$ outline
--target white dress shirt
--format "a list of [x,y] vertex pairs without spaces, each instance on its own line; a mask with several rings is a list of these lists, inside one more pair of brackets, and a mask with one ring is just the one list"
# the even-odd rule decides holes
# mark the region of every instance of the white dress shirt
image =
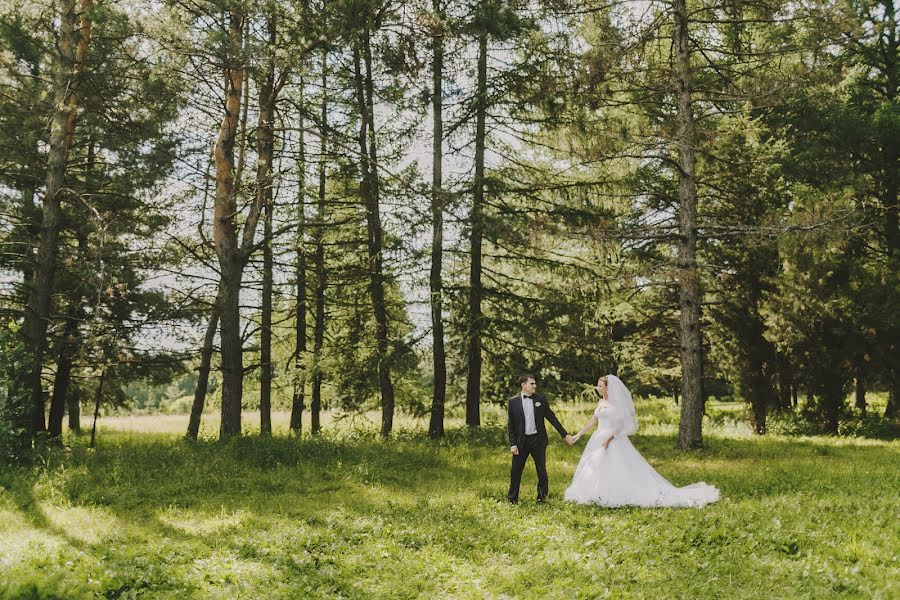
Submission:
[[534,407],[532,398],[526,396],[522,392],[521,397],[525,423],[525,435],[532,435],[537,433],[535,421]]

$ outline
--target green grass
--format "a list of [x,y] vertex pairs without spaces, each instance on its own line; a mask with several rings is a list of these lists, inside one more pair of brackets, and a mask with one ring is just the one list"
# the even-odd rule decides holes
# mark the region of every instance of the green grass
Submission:
[[[554,439],[548,452],[552,500],[546,505],[504,503],[509,463],[503,428],[495,422],[475,433],[456,426],[440,444],[426,440],[420,429],[405,429],[386,442],[345,422],[333,422],[336,432],[301,440],[249,436],[226,443],[187,443],[174,433],[115,432],[113,420],[101,431],[98,450],[88,450],[77,437],[35,469],[0,473],[0,598],[574,598],[619,597],[698,598],[900,598],[900,537],[898,507],[900,442],[836,438],[752,438],[738,421],[713,414],[706,426],[706,449],[691,454],[674,450],[675,410],[662,401],[641,404],[642,430],[632,441],[661,473],[680,486],[704,479],[722,489],[723,500],[704,509],[608,509],[571,505],[561,500],[584,444],[571,448]],[[562,409],[563,422],[573,429],[590,413],[585,406]],[[523,498],[532,498],[536,479],[530,463],[523,482]],[[163,431],[181,430],[163,421]],[[144,416],[146,430],[156,421]]]

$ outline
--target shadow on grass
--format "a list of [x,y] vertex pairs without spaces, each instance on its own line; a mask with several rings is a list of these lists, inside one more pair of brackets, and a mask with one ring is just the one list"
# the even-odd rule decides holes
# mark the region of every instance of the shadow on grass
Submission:
[[[319,569],[355,547],[371,543],[381,514],[405,533],[395,535],[395,543],[410,552],[437,544],[462,561],[476,550],[464,534],[439,541],[414,532],[425,522],[435,527],[449,509],[463,531],[476,531],[495,539],[504,534],[500,528],[488,526],[475,512],[454,510],[452,498],[469,484],[482,485],[470,475],[469,465],[446,456],[448,445],[400,441],[314,439],[301,442],[289,439],[241,438],[225,444],[192,444],[178,440],[146,441],[131,438],[107,444],[96,451],[75,447],[64,468],[21,472],[10,490],[14,503],[37,528],[61,539],[98,562],[112,565],[110,571],[121,573],[105,592],[107,596],[126,590],[159,587],[197,590],[197,583],[181,569],[163,569],[151,581],[128,565],[138,556],[178,555],[186,564],[227,553],[239,560],[264,563],[280,577],[315,581],[317,589],[338,593],[349,592],[348,583]],[[59,503],[61,493],[63,504],[100,508],[122,523],[120,532],[93,543],[85,542],[48,519],[41,507],[44,502]],[[269,548],[256,537],[275,530],[281,537]],[[44,476],[52,482],[53,494],[42,489]],[[466,449],[448,446],[452,452]]]

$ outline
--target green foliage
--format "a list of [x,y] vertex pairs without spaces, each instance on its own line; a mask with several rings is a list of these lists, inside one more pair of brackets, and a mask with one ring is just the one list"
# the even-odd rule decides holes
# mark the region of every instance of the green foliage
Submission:
[[18,325],[14,321],[0,322],[0,465],[9,465],[27,461],[31,456],[31,441],[27,433],[30,416],[30,389],[23,385],[23,379],[20,374],[30,372],[32,363],[22,343]]
[[[375,430],[360,430],[301,439],[244,437],[224,443],[188,443],[175,436],[107,434],[95,452],[76,444],[68,454],[57,450],[39,467],[0,472],[0,598],[185,597],[351,598],[666,597],[767,599],[774,597],[857,598],[898,595],[897,537],[892,535],[897,442],[749,436],[708,424],[705,451],[689,454],[673,450],[676,412],[671,402],[639,400],[643,428],[633,443],[661,473],[679,486],[701,480],[720,486],[724,499],[704,509],[606,509],[567,504],[560,499],[584,445],[570,448],[555,440],[549,449],[550,503],[509,506],[504,500],[509,461],[501,426],[475,431],[451,426],[444,441],[431,443],[421,431],[400,430],[392,440],[380,441]],[[565,418],[585,417],[590,406],[578,405]],[[526,470],[523,492],[536,484],[533,470]]]
[[774,381],[779,372],[780,360],[762,315],[762,303],[771,295],[780,264],[777,237],[784,213],[791,198],[790,187],[784,176],[782,166],[787,148],[783,140],[769,134],[764,121],[741,114],[718,119],[715,137],[708,146],[713,158],[701,162],[700,176],[713,191],[703,200],[703,209],[714,221],[715,233],[701,243],[701,253],[711,266],[707,285],[710,299],[708,336],[711,343],[710,358],[726,379],[734,383],[737,393],[752,404],[756,429],[761,433],[766,429],[765,415],[774,403]]
[[[172,413],[188,408],[193,378],[172,381],[193,364],[167,346],[196,343],[183,331],[209,310],[216,274],[209,233],[216,178],[209,153],[222,117],[222,58],[232,56],[246,68],[240,130],[235,140],[237,224],[244,224],[258,188],[253,181],[259,87],[273,61],[280,88],[274,154],[276,323],[274,404],[286,408],[295,384],[323,374],[325,405],[360,413],[378,404],[377,366],[389,360],[399,408],[418,415],[427,412],[431,381],[425,296],[430,219],[427,163],[430,37],[440,31],[444,53],[444,283],[451,410],[461,396],[469,331],[469,210],[475,108],[487,106],[487,167],[484,208],[482,389],[486,412],[503,401],[517,372],[534,370],[550,393],[573,395],[603,372],[621,373],[636,392],[669,394],[681,387],[678,280],[679,179],[671,13],[659,3],[637,12],[626,2],[591,7],[571,2],[524,3],[507,0],[419,3],[360,0],[302,3],[229,0],[165,1],[152,7],[110,1],[91,8],[92,40],[75,86],[79,105],[67,168],[46,375],[72,372],[71,395],[88,395],[100,371],[108,374],[106,402]],[[759,432],[774,401],[786,410],[791,391],[811,397],[800,414],[808,431],[880,432],[879,423],[859,424],[845,399],[854,378],[870,391],[897,390],[898,290],[895,216],[898,131],[896,32],[893,2],[873,0],[821,4],[809,11],[778,2],[723,3],[691,0],[689,30],[696,139],[706,392],[749,400]],[[12,281],[0,297],[0,314],[19,319],[40,224],[56,39],[52,1],[0,3],[0,64],[5,92],[0,99],[0,272]],[[387,357],[376,351],[368,277],[366,216],[360,201],[359,119],[351,53],[364,28],[371,40],[375,123],[390,337]],[[322,352],[307,350],[296,370],[293,298],[285,302],[295,256],[305,251],[309,296],[317,283],[310,250],[320,234],[324,245],[325,331]],[[255,408],[257,253],[249,257],[242,295],[247,359],[246,408]],[[474,93],[471,70],[480,40],[487,41],[487,97]],[[232,10],[244,16],[239,48],[220,20]],[[318,215],[318,167],[323,173],[324,212]],[[306,298],[307,324],[312,332],[312,298]],[[310,42],[324,35],[328,43],[310,50]],[[265,24],[278,24],[273,44]]]
[[851,384],[852,362],[861,314],[856,309],[851,288],[857,275],[851,246],[853,242],[846,229],[838,224],[842,213],[853,212],[850,202],[831,199],[827,202],[815,192],[797,198],[794,217],[799,225],[812,222],[831,221],[836,225],[818,228],[801,236],[786,236],[782,238],[783,269],[777,282],[778,293],[770,297],[765,310],[771,338],[801,369],[798,374],[805,388],[813,393],[815,401],[809,412],[836,434],[844,408],[843,403]]
[[[888,440],[900,439],[900,422],[895,418],[886,417],[881,414],[883,402],[879,402],[874,409],[862,414],[858,411],[842,407],[837,434],[841,436]],[[821,417],[821,406],[815,401],[810,405],[805,405],[797,412],[782,411],[771,414],[769,432],[778,435],[801,436],[815,436],[835,433]]]

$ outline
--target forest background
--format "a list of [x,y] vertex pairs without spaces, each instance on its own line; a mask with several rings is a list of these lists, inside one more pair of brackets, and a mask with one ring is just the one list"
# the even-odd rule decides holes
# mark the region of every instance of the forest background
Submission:
[[376,411],[380,435],[391,436],[396,413],[416,416],[431,438],[442,438],[449,413],[474,429],[512,394],[517,374],[532,371],[555,403],[588,398],[597,375],[616,372],[639,397],[667,397],[679,404],[678,446],[701,447],[704,407],[709,398],[736,402],[753,432],[782,431],[896,437],[898,306],[898,36],[894,3],[889,0],[599,2],[182,0],[131,2],[108,0],[0,1],[0,320],[0,432],[5,460],[20,460],[37,447],[87,427],[85,416],[126,409],[190,413],[186,437],[197,438],[205,409],[216,422],[208,436],[236,437],[247,412],[259,413],[259,432],[272,433],[272,410],[287,411],[292,432],[320,432],[324,410],[350,415]]

